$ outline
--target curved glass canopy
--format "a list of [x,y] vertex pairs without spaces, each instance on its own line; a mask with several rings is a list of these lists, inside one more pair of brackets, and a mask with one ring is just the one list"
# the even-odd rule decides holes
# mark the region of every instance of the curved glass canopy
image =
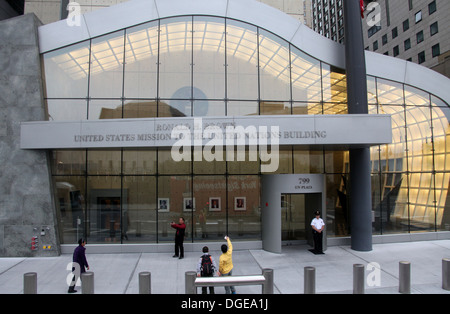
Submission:
[[[78,120],[194,116],[234,116],[312,114],[347,114],[347,85],[345,71],[315,59],[276,35],[254,25],[227,18],[204,16],[181,16],[161,19],[121,30],[43,54],[48,120]],[[447,202],[450,174],[449,108],[447,103],[423,90],[381,78],[368,76],[368,97],[370,113],[391,114],[393,143],[372,148],[371,153],[372,159],[374,230],[379,233],[450,230],[450,210]],[[247,164],[239,168],[237,177],[229,176],[235,167],[233,163],[193,165],[186,164],[162,163],[169,156],[166,151],[138,151],[139,158],[131,157],[128,150],[112,151],[89,151],[77,161],[73,160],[73,152],[55,151],[55,181],[66,182],[72,176],[85,176],[79,188],[89,194],[89,184],[97,185],[98,175],[107,176],[105,182],[123,193],[128,173],[139,174],[146,183],[138,186],[159,185],[151,199],[136,195],[137,207],[155,209],[158,199],[170,199],[164,190],[169,190],[178,184],[191,187],[205,185],[202,175],[211,174],[213,180],[221,183],[222,188],[215,191],[219,199],[230,201],[222,204],[223,210],[232,211],[233,197],[238,197],[224,187],[235,181],[259,187],[259,164]],[[327,177],[329,199],[327,213],[335,213],[329,235],[345,235],[338,225],[346,225],[346,219],[338,219],[339,215],[345,216],[346,177],[348,172],[348,152],[306,151],[298,147],[282,148],[280,173],[324,173]],[[259,199],[252,200],[250,195],[243,197],[257,210]],[[122,220],[124,212],[131,213],[131,207],[122,206]],[[132,219],[142,222],[136,208]],[[121,184],[110,182],[115,176],[122,178]],[[185,197],[192,196],[192,188],[188,188]],[[232,214],[225,219],[231,227]],[[177,175],[173,181],[163,175]],[[89,198],[85,198],[87,208],[91,206]],[[258,216],[251,221],[257,224]]]

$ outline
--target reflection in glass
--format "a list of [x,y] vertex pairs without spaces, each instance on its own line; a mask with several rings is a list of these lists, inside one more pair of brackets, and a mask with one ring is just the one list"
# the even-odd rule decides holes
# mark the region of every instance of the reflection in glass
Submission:
[[323,98],[323,102],[347,103],[347,85],[345,71],[341,69],[322,63],[322,70]]
[[220,18],[204,17],[194,17],[193,30],[193,85],[200,90],[204,91],[205,99],[225,99],[225,28],[224,19]]
[[47,99],[48,121],[72,121],[87,120],[87,103],[86,99]]
[[118,98],[122,97],[123,72],[124,52],[124,30],[92,39],[91,52],[91,57],[89,97],[93,98],[97,97],[110,98]]
[[260,30],[259,35],[259,57],[260,79],[260,98],[266,100],[290,100],[290,65],[289,48],[288,43],[277,36],[263,30]]
[[88,93],[89,56],[90,42],[86,41],[81,43],[76,44],[47,53],[43,55],[43,60],[45,80],[46,94],[46,98],[86,98]]
[[227,20],[227,46],[226,50],[227,56],[227,98],[231,99],[254,100],[258,99],[258,69],[257,40],[257,28],[248,24],[232,20]]
[[292,87],[292,97],[294,101],[302,101],[319,102],[322,100],[321,91],[321,81],[320,62],[317,60],[305,54],[297,48],[291,46],[291,65]]
[[87,212],[86,216],[87,222],[87,243],[121,243],[122,234],[121,229],[121,209],[127,206],[127,190],[121,190],[121,176],[87,176]]
[[158,52],[158,21],[152,22],[133,27],[126,30],[125,57],[124,92],[124,97],[131,98],[157,98],[157,74]]
[[52,171],[52,175],[84,175],[86,172],[86,150],[53,150],[52,153],[51,163]]
[[261,219],[260,196],[260,181],[258,175],[238,175],[234,176],[229,176],[227,180],[228,190],[228,196],[227,200],[228,208],[228,234],[231,239],[251,240],[259,240],[261,237]]
[[182,88],[188,88],[189,96],[184,98],[191,99],[192,97],[190,93],[191,79],[192,49],[192,17],[177,17],[173,18],[163,19],[160,22],[160,53],[159,58],[160,62],[159,73],[159,97],[164,98],[177,98],[174,95],[176,91]]
[[239,116],[258,115],[259,113],[258,102],[254,101],[228,101],[227,106],[227,116]]
[[184,204],[189,201],[189,204],[195,203],[193,198],[192,189],[192,176],[158,176],[158,191],[157,193],[158,199],[164,199],[169,201],[170,206],[170,210],[158,210],[158,242],[174,242],[174,229],[170,227],[170,222],[174,222],[178,223],[179,218],[182,217],[185,219],[186,228],[185,235],[185,242],[192,240],[192,216],[193,212],[196,212],[196,206],[193,208]]
[[138,242],[152,243],[156,242],[156,230],[157,226],[156,211],[156,177],[152,176],[124,176],[122,190],[122,209],[121,213],[122,239],[122,243],[140,243]]
[[86,183],[85,185],[86,179],[84,176],[54,176],[56,208],[56,212],[58,223],[59,241],[60,239],[61,244],[76,244],[79,238],[84,237],[86,228],[87,227],[85,218],[86,210]]
[[88,120],[114,119],[122,119],[122,100],[104,100],[92,99],[89,101]]
[[87,158],[88,162],[88,175],[117,175],[121,173],[121,150],[103,149],[105,150],[88,150]]

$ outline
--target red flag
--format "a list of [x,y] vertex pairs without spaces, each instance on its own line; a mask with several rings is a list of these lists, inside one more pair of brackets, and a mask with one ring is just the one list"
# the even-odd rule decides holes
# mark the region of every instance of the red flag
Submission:
[[360,0],[360,6],[361,14],[361,18],[364,18],[364,13],[365,9],[364,8],[364,4],[363,0]]

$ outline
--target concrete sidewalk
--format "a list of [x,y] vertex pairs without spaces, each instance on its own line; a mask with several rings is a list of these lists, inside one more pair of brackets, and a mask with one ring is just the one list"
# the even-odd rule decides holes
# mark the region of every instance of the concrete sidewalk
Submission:
[[[303,294],[304,266],[314,266],[316,270],[316,293],[340,293],[349,294],[353,292],[353,264],[365,264],[376,262],[381,266],[380,285],[373,287],[366,286],[366,294],[398,294],[399,261],[407,261],[411,263],[411,294],[450,294],[450,291],[442,290],[442,258],[450,258],[450,240],[385,244],[374,244],[372,252],[355,252],[347,246],[330,246],[324,255],[315,255],[309,252],[307,245],[284,246],[282,254],[275,254],[260,250],[237,250],[233,251],[234,275],[260,274],[263,268],[274,268],[274,294]],[[173,253],[89,254],[89,245],[87,245],[87,257],[91,270],[95,275],[95,294],[138,294],[138,273],[144,271],[151,271],[152,294],[184,294],[185,272],[194,270],[201,253],[187,253],[183,260],[172,258]],[[66,280],[72,278],[70,271],[72,254],[64,254],[58,257],[40,258],[0,258],[0,294],[23,294],[23,274],[29,272],[38,272],[38,294],[66,294],[68,287]],[[261,294],[261,286],[237,286],[237,294]],[[211,251],[218,264],[220,251]],[[224,288],[217,287],[215,293],[224,294]],[[81,294],[81,287],[77,287],[77,294]],[[366,270],[366,276],[372,272]]]

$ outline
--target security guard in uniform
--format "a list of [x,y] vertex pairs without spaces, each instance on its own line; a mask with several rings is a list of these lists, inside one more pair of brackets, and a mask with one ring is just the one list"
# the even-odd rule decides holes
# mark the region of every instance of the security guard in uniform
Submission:
[[322,243],[323,239],[323,232],[325,225],[324,221],[320,217],[320,212],[316,210],[315,215],[316,217],[311,221],[314,243],[314,248],[313,253],[316,254],[324,254],[323,251],[323,247]]

